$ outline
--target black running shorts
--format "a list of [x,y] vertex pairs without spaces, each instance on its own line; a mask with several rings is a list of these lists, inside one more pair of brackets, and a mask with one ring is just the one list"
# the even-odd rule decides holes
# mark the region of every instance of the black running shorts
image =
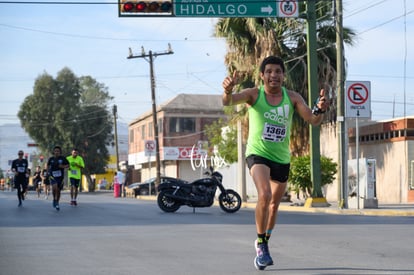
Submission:
[[269,167],[270,169],[270,178],[277,181],[282,183],[287,181],[289,176],[290,164],[282,164],[275,162],[263,157],[256,155],[249,155],[246,159],[247,165],[250,170],[252,168],[254,164],[263,164]]

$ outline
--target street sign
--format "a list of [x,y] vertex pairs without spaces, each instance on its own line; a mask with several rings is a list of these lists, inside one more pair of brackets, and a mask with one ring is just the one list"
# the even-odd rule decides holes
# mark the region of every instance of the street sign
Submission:
[[[221,0],[174,0],[174,15],[177,17],[278,17],[278,1],[254,0],[233,0],[229,1]],[[286,1],[289,2],[294,2],[297,7],[297,1]]]
[[299,0],[170,0],[166,1],[146,0],[118,0],[118,16],[121,17],[214,17],[218,18],[243,17],[299,17]]
[[283,0],[278,3],[278,17],[298,17],[299,15],[299,9],[297,1]]
[[153,155],[156,151],[155,140],[145,140],[145,152],[144,150],[145,156],[149,156]]
[[370,97],[370,81],[346,81],[346,111],[345,115],[349,118],[357,118],[355,117],[364,118],[371,118]]

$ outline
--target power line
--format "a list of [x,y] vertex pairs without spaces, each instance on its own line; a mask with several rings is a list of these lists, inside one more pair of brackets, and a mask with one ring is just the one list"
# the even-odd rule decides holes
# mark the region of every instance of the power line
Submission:
[[371,4],[367,4],[367,6],[359,8],[352,12],[346,16],[345,17],[345,18],[350,17],[354,15],[359,14],[359,13],[364,12],[369,9],[374,7],[378,6],[383,3],[388,1],[390,0],[383,0],[379,1],[375,3]]
[[[18,29],[27,31],[36,32],[54,35],[61,36],[65,36],[69,37],[89,39],[94,40],[106,40],[117,41],[148,42],[164,42],[167,40],[163,39],[144,39],[122,38],[106,37],[100,36],[96,36],[76,34],[57,32],[48,31],[25,27],[17,26],[6,24],[0,23],[0,27],[1,26],[14,29]],[[183,39],[168,39],[168,41],[179,42],[198,42],[215,41],[220,40],[219,38],[211,39],[207,39],[197,40],[185,38]]]
[[365,33],[372,30],[383,26],[387,24],[397,20],[403,18],[407,15],[414,13],[414,10],[412,10],[405,13],[403,14],[390,19],[384,22],[372,27],[358,33],[359,34]]
[[[0,4],[16,4],[47,5],[108,5],[120,4],[117,2],[91,2],[69,1],[64,1],[60,2],[56,1],[0,1]],[[276,3],[284,1],[285,0],[275,0],[277,1],[272,0],[252,1],[247,0],[242,2],[245,3]],[[237,1],[228,1],[225,0],[221,1],[216,1],[213,3],[218,4],[238,4],[241,2]],[[331,2],[333,0],[318,0],[321,1]],[[297,2],[304,2],[308,0],[306,0],[297,0]],[[209,4],[207,3],[189,3],[192,4]]]
[[109,5],[118,4],[118,2],[88,2],[68,1],[64,1],[60,2],[54,1],[0,1],[0,4],[21,4],[40,5],[104,5],[111,4]]

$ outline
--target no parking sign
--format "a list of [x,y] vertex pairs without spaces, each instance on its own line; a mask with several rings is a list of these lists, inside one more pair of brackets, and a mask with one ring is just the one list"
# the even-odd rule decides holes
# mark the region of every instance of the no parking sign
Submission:
[[370,81],[346,81],[345,106],[346,107],[345,112],[346,110],[345,116],[348,118],[357,118],[355,117],[364,118],[371,118],[371,109],[370,92],[371,94],[370,87]]
[[297,17],[299,16],[299,12],[298,1],[294,0],[281,0],[278,4],[278,17]]
[[145,140],[145,156],[149,156],[153,155],[156,151],[156,147],[155,140]]

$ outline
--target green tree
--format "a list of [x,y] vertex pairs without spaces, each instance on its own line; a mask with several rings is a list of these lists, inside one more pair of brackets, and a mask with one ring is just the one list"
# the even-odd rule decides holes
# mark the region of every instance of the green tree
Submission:
[[[299,18],[221,18],[216,25],[215,32],[216,36],[225,38],[229,49],[224,60],[230,75],[236,70],[240,73],[241,81],[239,89],[260,84],[259,71],[260,62],[267,56],[274,55],[282,57],[286,62],[286,86],[290,89],[297,91],[307,100],[308,99],[307,74],[306,20]],[[331,15],[332,5],[331,1],[318,1],[317,6],[317,18],[318,68],[320,86],[336,87],[336,32],[334,19]],[[293,120],[291,132],[292,141],[291,146],[292,155],[303,155],[309,152],[309,126],[296,114]],[[335,89],[332,89],[330,110],[325,116],[325,122],[335,123],[336,119],[336,98]],[[344,28],[344,43],[352,45],[355,34],[351,29]],[[245,111],[240,112],[234,112],[233,116],[241,118]],[[300,10],[305,10],[305,2],[301,2]],[[243,135],[247,137],[247,128],[243,128]]]
[[104,172],[109,156],[107,147],[113,141],[111,112],[107,110],[107,102],[113,98],[109,96],[107,88],[89,76],[78,77],[68,68],[63,68],[57,75],[55,79],[47,73],[43,73],[35,81],[33,93],[25,98],[20,107],[18,115],[22,126],[29,135],[39,146],[44,155],[48,156],[55,145],[61,145],[64,155],[68,155],[73,147],[77,148],[84,159],[86,167],[83,172],[88,179],[90,191],[94,189],[91,178],[92,174]]
[[[205,126],[206,135],[210,143],[216,146],[221,157],[228,163],[233,163],[237,161],[237,146],[233,146],[237,141],[237,132],[234,125],[231,124],[229,125],[221,119],[220,119],[210,124]],[[225,134],[216,134],[223,132],[224,130]]]
[[[310,155],[305,156],[293,157],[291,163],[289,179],[289,189],[295,192],[298,197],[301,191],[305,197],[310,197],[312,193],[312,181],[311,174]],[[333,182],[335,178],[335,174],[337,173],[337,164],[330,158],[321,155],[321,185],[322,187]]]

